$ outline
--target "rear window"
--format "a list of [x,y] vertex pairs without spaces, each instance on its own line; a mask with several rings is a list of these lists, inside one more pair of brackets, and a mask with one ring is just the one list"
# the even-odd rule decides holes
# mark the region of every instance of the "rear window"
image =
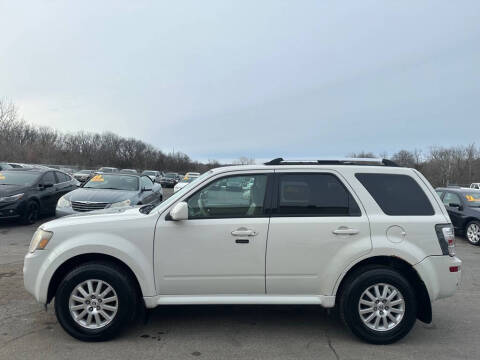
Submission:
[[385,214],[393,216],[424,216],[433,215],[434,211],[430,202],[424,192],[413,178],[407,175],[369,173],[368,173],[357,173],[355,176],[367,190]]
[[329,174],[306,173],[302,174],[279,174],[278,210],[277,216],[361,216],[360,210],[357,204],[349,192],[336,176]]

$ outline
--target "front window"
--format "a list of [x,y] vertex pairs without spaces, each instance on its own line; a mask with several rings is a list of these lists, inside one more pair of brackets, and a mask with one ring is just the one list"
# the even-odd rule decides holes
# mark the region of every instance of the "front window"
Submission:
[[176,178],[178,175],[175,173],[167,173],[166,175],[165,173],[165,178]]
[[134,191],[138,191],[139,185],[138,177],[134,176],[102,174],[97,174],[84,185],[84,188],[101,189],[110,189],[119,190]]
[[453,206],[451,205],[457,206],[461,206],[461,201],[459,196],[458,195],[451,192],[447,192],[444,197],[443,200],[444,205],[447,206]]
[[[267,183],[267,175],[253,175],[234,176],[218,179],[214,181],[196,193],[187,200],[189,212],[189,219],[227,218],[250,217],[263,216],[264,202]],[[248,189],[243,186],[253,181],[253,185]]]
[[0,173],[0,185],[11,185],[30,186],[34,184],[39,176],[38,173],[23,172],[11,171],[4,171]]

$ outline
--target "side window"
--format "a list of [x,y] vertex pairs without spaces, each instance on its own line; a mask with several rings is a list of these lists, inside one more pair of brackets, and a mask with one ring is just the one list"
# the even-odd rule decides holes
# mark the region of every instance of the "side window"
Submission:
[[443,197],[443,202],[445,206],[450,206],[450,204],[461,205],[462,203],[460,198],[458,195],[451,192],[447,192],[445,195],[444,199]]
[[147,176],[142,176],[141,179],[141,187],[144,189],[150,190],[153,189],[153,183],[149,177]]
[[56,172],[56,176],[58,180],[58,183],[61,183],[66,182],[71,180],[71,178],[67,175],[61,172]]
[[385,214],[393,216],[425,216],[434,214],[433,208],[428,198],[415,180],[411,177],[407,175],[371,173],[357,173],[355,176],[367,190]]
[[218,179],[197,192],[187,200],[189,212],[189,219],[222,218],[254,217],[263,215],[264,203],[267,181],[267,175],[252,175],[242,176],[234,176]]
[[42,182],[40,183],[45,184],[53,184],[57,183],[56,179],[53,172],[51,170],[43,175]]
[[304,174],[283,174],[279,175],[278,207],[277,216],[360,216],[361,214],[359,207],[349,192],[336,176],[329,174],[306,173]]

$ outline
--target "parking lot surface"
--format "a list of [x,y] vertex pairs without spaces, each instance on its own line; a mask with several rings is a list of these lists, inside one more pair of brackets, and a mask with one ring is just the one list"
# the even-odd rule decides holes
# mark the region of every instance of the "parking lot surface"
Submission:
[[480,247],[474,247],[461,238],[457,238],[457,254],[463,261],[463,280],[460,288],[453,297],[436,302],[433,306],[434,316],[433,323],[428,325],[418,321],[410,334],[400,342],[386,346],[374,346],[360,342],[343,326],[335,313],[313,306],[182,306],[162,307],[149,311],[146,321],[134,324],[117,339],[101,343],[84,343],[74,339],[64,332],[56,320],[52,304],[46,311],[24,290],[22,273],[23,259],[34,231],[47,218],[32,226],[0,223],[0,359],[167,359],[396,359],[480,359],[479,329],[480,323]]

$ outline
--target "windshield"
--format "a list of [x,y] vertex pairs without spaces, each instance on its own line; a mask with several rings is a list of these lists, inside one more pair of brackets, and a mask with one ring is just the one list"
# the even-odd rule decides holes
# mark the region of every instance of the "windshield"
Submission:
[[83,188],[104,189],[124,190],[129,191],[138,191],[139,187],[138,177],[132,176],[119,175],[107,174],[98,174],[91,179],[85,184]]
[[40,174],[30,172],[8,171],[0,172],[0,185],[13,185],[30,186],[34,184],[38,178]]
[[182,179],[181,183],[190,183],[199,178],[198,176],[190,177],[191,176],[187,177],[186,177]]
[[465,199],[469,207],[480,207],[480,191],[471,191],[473,192],[464,193]]
[[155,176],[156,174],[156,172],[154,171],[145,171],[141,174],[149,176]]
[[166,176],[164,177],[169,178],[174,178],[178,175],[175,173],[168,173],[164,175]]
[[98,170],[102,172],[110,173],[114,172],[114,168],[107,168],[103,167]]

